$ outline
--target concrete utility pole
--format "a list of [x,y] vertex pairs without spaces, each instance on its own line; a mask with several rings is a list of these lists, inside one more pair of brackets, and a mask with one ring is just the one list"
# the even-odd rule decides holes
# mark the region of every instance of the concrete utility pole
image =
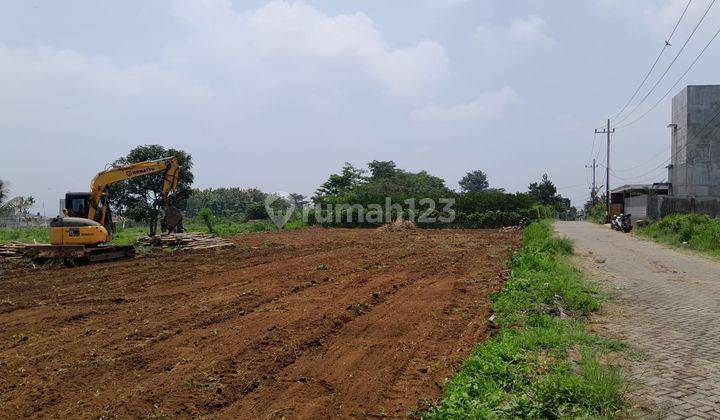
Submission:
[[595,134],[607,134],[607,152],[606,175],[606,222],[610,222],[610,185],[609,181],[610,171],[610,144],[611,134],[615,132],[615,128],[611,130],[610,125],[610,118],[607,121],[607,128],[602,130],[595,129]]
[[592,170],[592,181],[591,198],[591,202],[593,199],[596,195],[596,189],[597,191],[596,184],[596,171],[597,167],[596,160],[595,157],[591,166],[586,165],[585,167],[587,168],[591,168]]

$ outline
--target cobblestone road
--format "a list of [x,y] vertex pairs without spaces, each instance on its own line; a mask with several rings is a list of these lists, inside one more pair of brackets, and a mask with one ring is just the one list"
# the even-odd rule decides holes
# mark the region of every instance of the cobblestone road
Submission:
[[573,240],[577,254],[592,254],[593,265],[602,272],[612,288],[616,289],[618,298],[612,306],[614,314],[609,315],[607,328],[628,340],[629,344],[645,354],[641,361],[633,362],[633,375],[647,385],[637,392],[639,398],[650,404],[665,418],[720,418],[720,264],[698,257],[689,255],[596,225],[582,222],[557,222],[557,231]]

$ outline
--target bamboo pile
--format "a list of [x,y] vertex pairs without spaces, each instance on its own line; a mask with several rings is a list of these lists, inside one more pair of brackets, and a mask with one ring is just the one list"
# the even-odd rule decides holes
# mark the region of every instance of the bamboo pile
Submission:
[[220,237],[214,234],[193,232],[186,232],[184,233],[176,233],[157,235],[153,237],[146,236],[138,238],[137,245],[142,246],[147,246],[165,248],[174,248],[186,250],[216,249],[234,247],[235,245],[232,241]]
[[9,258],[7,259],[15,258],[19,258],[23,257],[26,245],[25,243],[14,241],[4,244],[0,245],[0,258]]

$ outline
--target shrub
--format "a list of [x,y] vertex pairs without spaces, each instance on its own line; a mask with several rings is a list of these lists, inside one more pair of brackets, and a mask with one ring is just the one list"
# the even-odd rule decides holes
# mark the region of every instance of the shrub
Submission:
[[213,225],[215,221],[215,217],[209,208],[202,208],[198,213],[198,215],[203,222],[207,227],[208,231],[212,233],[215,233],[213,229]]
[[599,224],[604,224],[606,216],[606,205],[602,202],[597,202],[591,206],[587,208],[587,218],[593,222]]
[[251,203],[247,205],[246,210],[245,216],[246,220],[255,220],[268,219],[269,216],[265,207],[264,203]]
[[720,255],[720,220],[715,218],[711,218],[705,215],[689,214],[675,214],[667,217],[643,227],[638,230],[639,234],[659,241],[700,251]]

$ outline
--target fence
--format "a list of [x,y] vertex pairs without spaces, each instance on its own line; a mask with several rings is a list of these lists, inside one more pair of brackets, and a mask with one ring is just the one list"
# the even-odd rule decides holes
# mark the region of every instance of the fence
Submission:
[[707,215],[711,217],[718,217],[720,214],[720,200],[715,198],[690,198],[654,195],[656,196],[647,196],[647,218],[656,220],[669,215],[676,214],[686,214],[690,213]]
[[0,228],[30,228],[40,226],[48,226],[50,219],[39,216],[18,216],[14,215],[12,216],[0,216]]

